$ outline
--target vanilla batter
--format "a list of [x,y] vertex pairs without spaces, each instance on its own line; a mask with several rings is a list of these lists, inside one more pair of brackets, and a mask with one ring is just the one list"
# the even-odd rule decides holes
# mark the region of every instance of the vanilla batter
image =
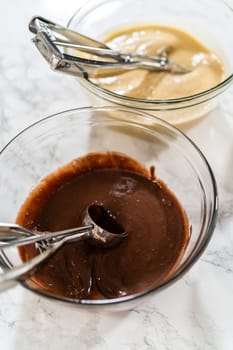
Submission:
[[108,46],[119,51],[152,55],[157,55],[161,53],[164,48],[169,48],[168,57],[174,62],[188,68],[191,72],[184,74],[177,74],[166,72],[161,72],[142,69],[138,69],[122,72],[124,73],[99,78],[94,80],[97,84],[105,88],[118,94],[136,98],[155,100],[179,98],[193,95],[209,89],[219,84],[224,78],[224,65],[220,58],[201,43],[187,33],[173,27],[161,26],[146,26],[142,27],[136,27],[116,32],[110,35],[105,41]]

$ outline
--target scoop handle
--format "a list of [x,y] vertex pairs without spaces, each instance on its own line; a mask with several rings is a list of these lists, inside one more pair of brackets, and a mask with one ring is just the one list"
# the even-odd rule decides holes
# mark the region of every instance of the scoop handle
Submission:
[[0,222],[0,241],[9,241],[13,239],[16,239],[29,236],[32,234],[31,231],[21,226],[16,224],[6,223]]
[[[31,244],[44,240],[53,240],[58,241],[67,236],[68,237],[74,235],[80,234],[80,237],[83,237],[85,233],[89,236],[90,232],[93,228],[93,225],[89,225],[60,231],[54,232],[48,232],[30,231],[18,225],[13,225],[5,224],[0,224],[0,249],[3,249],[16,246],[20,246],[24,245]],[[30,237],[29,235],[30,232]]]
[[0,292],[4,291],[15,286],[18,281],[23,281],[30,277],[40,265],[44,262],[61,247],[65,243],[86,239],[90,234],[91,231],[86,231],[82,233],[79,232],[75,234],[68,236],[63,237],[62,239],[53,243],[42,253],[36,256],[27,262],[19,266],[7,271],[0,275]]
[[27,262],[23,264],[8,271],[7,271],[0,275],[0,292],[3,292],[13,287],[17,284],[19,280],[24,280],[28,278],[35,270],[38,266],[50,256],[56,252],[61,246],[61,245],[65,242],[61,241],[52,246],[47,250],[43,252],[43,253],[36,256]]

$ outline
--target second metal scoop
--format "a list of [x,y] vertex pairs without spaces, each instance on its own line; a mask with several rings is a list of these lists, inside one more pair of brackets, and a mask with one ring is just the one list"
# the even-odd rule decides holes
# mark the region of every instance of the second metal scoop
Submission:
[[65,237],[71,237],[75,235],[76,240],[81,240],[85,239],[89,244],[106,248],[111,247],[119,243],[124,238],[128,236],[124,229],[113,217],[109,211],[105,209],[102,205],[93,204],[88,207],[83,220],[85,226],[54,232],[47,232],[31,231],[18,225],[0,224],[0,249],[15,246],[21,246],[38,242],[38,248],[42,251],[49,248],[50,245],[61,240]]
[[[86,239],[88,243],[101,247],[111,247],[117,244],[128,235],[127,234],[122,227],[103,206],[93,204],[88,209],[84,219],[87,226],[68,230],[51,233],[44,233],[39,235],[18,225],[0,225],[0,240],[5,239],[0,248],[1,249],[13,246],[38,242],[40,241],[39,249],[41,253],[25,263],[6,272],[0,275],[0,293],[15,286],[20,281],[24,281],[42,264],[52,255],[66,243]],[[29,237],[15,240],[18,236],[18,238],[23,235]],[[9,241],[10,237],[14,239],[13,241]],[[8,242],[6,242],[8,236]]]

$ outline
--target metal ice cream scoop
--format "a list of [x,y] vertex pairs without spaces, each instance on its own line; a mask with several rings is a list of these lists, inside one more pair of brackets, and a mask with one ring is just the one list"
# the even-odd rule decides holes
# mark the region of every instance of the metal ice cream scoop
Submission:
[[107,248],[112,247],[120,243],[123,239],[127,237],[127,233],[124,229],[114,218],[109,211],[100,205],[92,204],[88,208],[85,214],[83,222],[85,226],[75,228],[51,233],[45,232],[38,234],[38,231],[32,231],[24,228],[18,225],[0,224],[0,250],[14,246],[18,246],[35,243],[37,242],[40,253],[41,253],[27,262],[6,272],[0,276],[0,292],[12,287],[16,284],[18,280],[26,280],[35,270],[41,264],[50,256],[56,252],[64,243],[75,241],[86,240],[88,244],[100,247]]
[[101,205],[93,204],[88,207],[84,216],[83,223],[86,226],[77,227],[55,232],[42,232],[35,230],[30,230],[16,224],[10,224],[0,223],[0,248],[7,248],[15,246],[20,246],[35,243],[39,243],[38,248],[41,250],[49,248],[50,245],[59,241],[66,237],[71,237],[75,235],[77,241],[78,237],[82,240],[86,239],[89,244],[101,247],[110,247],[118,244],[121,240],[127,236],[127,234],[122,226],[118,223],[110,212]]
[[[52,69],[76,76],[87,78],[93,78],[120,73],[126,70],[141,68],[164,72],[170,72],[176,74],[184,74],[191,71],[186,68],[177,64],[169,59],[168,54],[162,54],[157,56],[153,56],[135,53],[135,54],[113,50],[105,44],[50,21],[42,17],[37,16],[32,18],[29,24],[29,30],[35,34],[33,41],[41,54],[47,61]],[[105,60],[107,61],[82,57],[78,55],[78,51],[88,53],[100,57],[111,58],[113,61]],[[67,53],[67,48],[76,49],[75,56]]]

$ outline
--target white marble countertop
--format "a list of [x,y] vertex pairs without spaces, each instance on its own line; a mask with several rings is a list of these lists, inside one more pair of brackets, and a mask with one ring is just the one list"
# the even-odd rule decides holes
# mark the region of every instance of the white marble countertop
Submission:
[[[183,279],[156,296],[148,303],[143,304],[134,310],[122,313],[107,313],[87,312],[78,308],[68,308],[33,294],[19,286],[0,295],[0,350],[38,350],[45,349],[49,350],[62,349],[75,350],[98,349],[105,350],[114,349],[147,350],[151,349],[164,350],[233,350],[233,183],[232,179],[233,167],[233,89],[231,88],[221,99],[219,107],[205,118],[191,127],[186,127],[185,131],[197,144],[207,157],[215,173],[219,189],[220,201],[220,209],[218,221],[214,236],[201,258]],[[76,83],[72,78],[51,72],[29,41],[31,36],[27,29],[27,25],[32,15],[39,14],[64,25],[82,1],[69,0],[61,4],[54,0],[23,1],[11,0],[0,2],[0,135],[0,147],[4,146],[19,130],[45,116],[63,110],[87,105],[88,101],[79,90]]]

